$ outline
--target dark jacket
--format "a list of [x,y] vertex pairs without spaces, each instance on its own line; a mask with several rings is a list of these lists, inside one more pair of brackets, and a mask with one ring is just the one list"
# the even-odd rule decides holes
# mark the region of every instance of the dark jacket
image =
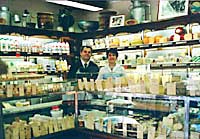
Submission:
[[83,79],[81,78],[85,77],[89,80],[90,79],[96,79],[98,75],[99,69],[99,67],[93,62],[91,60],[86,68],[84,68],[81,62],[81,60],[79,60],[79,61],[71,65],[71,67],[68,73],[68,74],[67,78],[70,79]]

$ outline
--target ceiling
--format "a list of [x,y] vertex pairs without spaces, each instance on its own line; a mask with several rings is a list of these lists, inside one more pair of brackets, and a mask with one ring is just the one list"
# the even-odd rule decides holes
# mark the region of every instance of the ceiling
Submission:
[[106,8],[108,5],[108,0],[70,0],[72,1],[81,3],[90,5],[99,7],[104,8]]

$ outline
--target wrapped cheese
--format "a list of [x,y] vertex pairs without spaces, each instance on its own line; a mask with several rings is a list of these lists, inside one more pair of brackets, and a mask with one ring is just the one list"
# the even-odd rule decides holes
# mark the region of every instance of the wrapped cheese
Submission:
[[184,40],[192,40],[193,37],[191,36],[194,36],[190,33],[184,35]]
[[25,125],[25,131],[24,129],[25,133],[25,138],[27,139],[31,139],[31,126],[29,125]]
[[113,87],[114,89],[113,85],[113,81],[112,77],[107,78],[105,81],[105,85],[104,83],[105,87],[105,89],[104,87],[105,91],[113,91]]
[[95,91],[95,88],[94,79],[90,79],[90,87],[91,91]]
[[101,80],[96,80],[95,82],[97,91],[103,91],[103,84],[102,86],[103,81]]
[[78,88],[79,90],[83,90],[84,88],[84,84],[81,79],[78,79]]
[[39,137],[41,135],[40,130],[40,123],[35,121],[30,122],[29,125],[31,126],[33,133],[34,138],[35,137]]
[[48,132],[49,134],[54,133],[53,124],[53,119],[50,119],[48,122]]
[[155,127],[151,126],[149,126],[148,129],[148,139],[155,139],[155,131],[156,131]]
[[176,95],[176,83],[174,82],[172,83],[167,83],[167,95]]
[[143,128],[144,129],[142,125],[138,124],[137,127],[137,139],[143,139],[143,130],[144,132]]
[[8,97],[12,97],[13,95],[13,88],[14,90],[13,86],[14,88],[13,84],[11,84],[7,85],[7,86],[6,90],[7,88],[6,93],[7,98]]
[[19,96],[24,96],[24,85],[23,84],[19,84],[18,87],[19,92]]
[[83,78],[83,82],[86,90],[89,91],[90,89],[90,84],[87,80],[87,78]]

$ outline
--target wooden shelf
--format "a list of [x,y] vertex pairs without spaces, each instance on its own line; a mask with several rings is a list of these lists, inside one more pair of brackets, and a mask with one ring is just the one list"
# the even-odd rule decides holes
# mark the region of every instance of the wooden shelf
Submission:
[[15,26],[4,25],[0,25],[0,32],[1,34],[5,34],[18,33],[18,34],[30,36],[35,35],[45,35],[51,37],[59,37],[57,38],[61,37],[66,36],[73,38],[77,38],[76,37],[77,34],[72,32],[72,33],[67,32],[63,32],[59,31],[51,30],[40,29],[30,28]]
[[96,38],[97,36],[101,37],[105,37],[106,35],[111,34],[115,35],[115,34],[124,32],[131,33],[136,33],[146,29],[153,30],[159,30],[164,29],[171,26],[178,25],[186,25],[190,23],[200,23],[200,14],[191,14],[193,15],[189,15],[178,17],[173,18],[165,20],[158,21],[146,23],[138,24],[134,25],[126,26],[111,28],[103,30],[99,30],[95,32],[88,32],[82,33],[81,38],[82,39],[87,39]]

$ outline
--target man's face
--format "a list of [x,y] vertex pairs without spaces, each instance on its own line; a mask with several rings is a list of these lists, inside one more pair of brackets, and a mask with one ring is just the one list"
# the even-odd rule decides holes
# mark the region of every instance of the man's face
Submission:
[[85,61],[89,61],[90,58],[92,53],[90,48],[86,48],[86,46],[80,53],[81,58]]

